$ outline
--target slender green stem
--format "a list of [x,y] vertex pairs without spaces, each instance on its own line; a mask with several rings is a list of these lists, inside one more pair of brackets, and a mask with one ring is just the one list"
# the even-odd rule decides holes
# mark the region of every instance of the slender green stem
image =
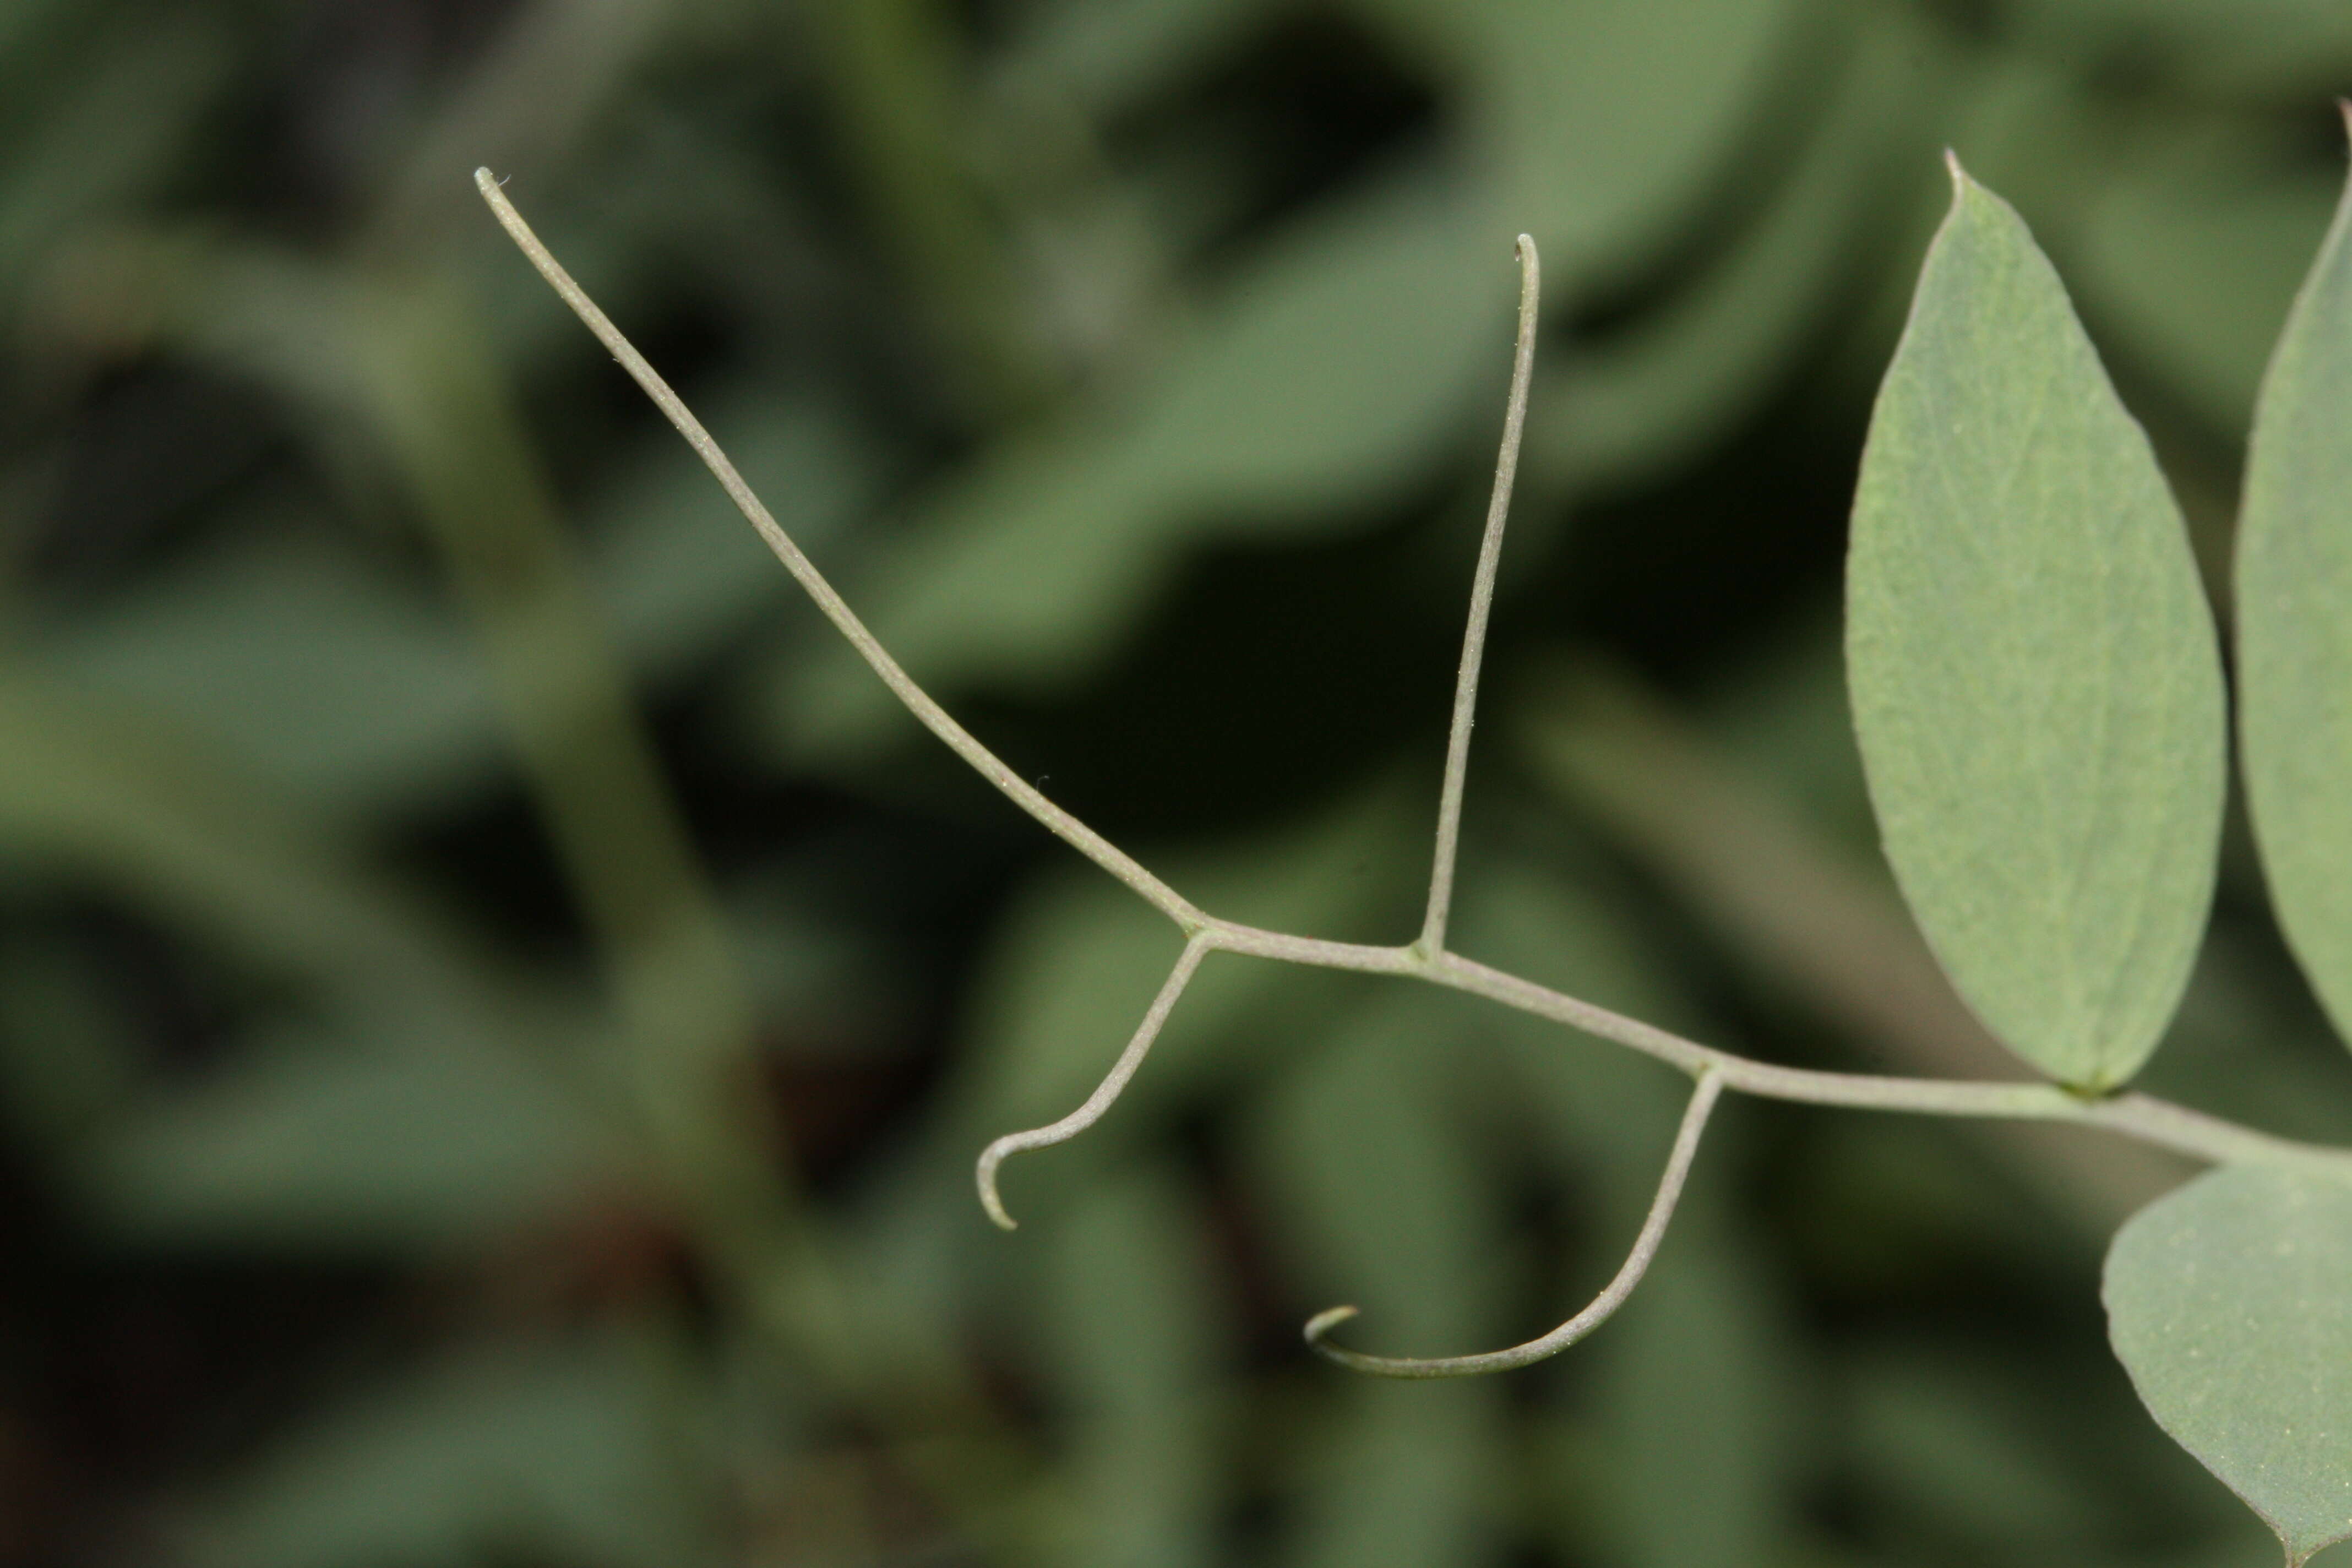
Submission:
[[996,1176],[1003,1161],[1010,1155],[1066,1142],[1092,1126],[1106,1113],[1135,1074],[1206,952],[1218,943],[1205,931],[1188,941],[1174,967],[1124,1050],[1102,1082],[1077,1110],[1047,1126],[1001,1136],[987,1146],[977,1163],[976,1181],[983,1208],[1001,1228],[1012,1230],[1017,1226],[1002,1203]]
[[1507,518],[1529,396],[1540,289],[1540,264],[1533,238],[1522,233],[1516,244],[1521,272],[1521,291],[1512,377],[1496,469],[1474,579],[1453,710],[1435,834],[1430,891],[1419,946],[1429,953],[1443,952],[1453,894],[1470,740],[1502,542]]
[[1615,1276],[1590,1304],[1549,1332],[1516,1346],[1498,1351],[1441,1358],[1394,1358],[1355,1352],[1330,1344],[1326,1337],[1331,1329],[1359,1314],[1353,1305],[1329,1309],[1309,1321],[1304,1331],[1307,1343],[1327,1358],[1357,1371],[1391,1378],[1425,1379],[1469,1375],[1515,1369],[1549,1357],[1586,1336],[1614,1314],[1642,1279],[1659,1248],[1675,1211],[1710,1115],[1724,1085],[1723,1076],[1712,1068],[1700,1071],[1653,1203],[1630,1252]]
[[[2046,1083],[1946,1081],[1781,1067],[1727,1053],[1444,950],[1454,865],[1467,745],[1501,533],[1523,422],[1534,334],[1538,270],[1533,243],[1521,237],[1523,294],[1510,407],[1474,592],[1442,799],[1428,914],[1420,938],[1401,948],[1341,942],[1275,932],[1211,917],[1013,772],[942,710],[890,657],[769,513],[696,417],[547,251],[483,169],[476,178],[485,198],[525,255],[670,419],[777,556],[899,700],[956,753],[1029,815],[1171,918],[1189,939],[1181,957],[1109,1074],[1076,1111],[1050,1126],[998,1139],[982,1155],[977,1177],[984,1204],[1000,1225],[1012,1223],[994,1195],[996,1170],[1009,1154],[1060,1142],[1100,1120],[1139,1068],[1202,956],[1214,949],[1311,966],[1420,979],[1553,1020],[1654,1057],[1691,1075],[1701,1084],[1667,1176],[1675,1190],[1717,1093],[1726,1090],[1796,1102],[1928,1115],[2072,1122],[2210,1162],[2275,1164],[2352,1177],[2352,1150],[2296,1142],[2137,1093],[2090,1099]],[[1664,1185],[1652,1218],[1662,1227],[1673,1204]],[[1318,1334],[1338,1321],[1327,1313],[1317,1324]]]
[[943,710],[889,655],[756,496],[710,435],[667,384],[562,267],[508,201],[488,168],[476,171],[477,185],[504,228],[541,275],[678,430],[752,526],[832,623],[908,710],[962,760],[1041,824],[1190,931],[1199,929],[1206,918],[1171,888],[1021,777]]
[[2278,1137],[2138,1092],[2089,1098],[2051,1083],[1950,1080],[1839,1072],[1780,1066],[1729,1053],[1453,953],[1426,954],[1418,948],[1370,946],[1294,938],[1213,921],[1210,931],[1216,946],[1292,963],[1421,979],[1559,1022],[1664,1061],[1692,1075],[1717,1074],[1725,1089],[1764,1099],[1850,1109],[1965,1118],[2060,1121],[2096,1128],[2209,1163],[2259,1163],[2324,1171],[2352,1177],[2352,1150]]

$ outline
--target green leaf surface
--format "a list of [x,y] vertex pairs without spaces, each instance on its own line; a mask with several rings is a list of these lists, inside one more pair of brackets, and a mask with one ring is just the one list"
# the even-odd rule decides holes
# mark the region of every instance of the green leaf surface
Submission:
[[2293,1565],[2352,1533],[2352,1183],[2266,1168],[2228,1167],[2202,1176],[2147,1207],[2119,1230],[2106,1258],[2104,1287],[2111,1342],[2147,1407],[2165,1430],[2239,1494],[2281,1537]]
[[2062,1082],[2098,1089],[2126,1080],[2152,1050],[2178,1003],[2203,931],[2215,873],[2223,789],[2224,718],[2221,672],[2210,619],[2179,515],[2141,430],[2118,402],[2054,272],[2013,211],[1956,169],[1956,199],[1927,257],[1913,310],[1875,406],[1856,499],[1847,582],[1847,667],[1858,735],[1889,861],[1929,943],[1971,1007],[2014,1052]]
[[2352,814],[2344,809],[2352,780],[2352,255],[2347,252],[2352,198],[2347,198],[2330,229],[2279,342],[2261,392],[2247,465],[2236,564],[2242,748],[2252,821],[2276,911],[2289,942],[2341,1034],[2352,1040]]

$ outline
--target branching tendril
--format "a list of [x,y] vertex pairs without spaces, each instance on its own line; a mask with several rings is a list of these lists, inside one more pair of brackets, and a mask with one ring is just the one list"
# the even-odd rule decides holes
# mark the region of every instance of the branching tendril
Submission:
[[1167,916],[1188,939],[1181,956],[1107,1078],[1079,1109],[1052,1125],[996,1139],[981,1156],[976,1175],[982,1205],[1000,1226],[1013,1225],[996,1193],[996,1171],[1010,1154],[1066,1141],[1100,1119],[1134,1075],[1203,956],[1213,949],[1300,964],[1414,978],[1481,996],[1622,1045],[1691,1074],[1697,1082],[1649,1215],[1620,1273],[1590,1306],[1546,1336],[1504,1352],[1435,1360],[1387,1359],[1338,1348],[1324,1336],[1355,1309],[1332,1309],[1307,1324],[1307,1339],[1322,1355],[1360,1371],[1403,1378],[1448,1376],[1521,1366],[1571,1343],[1612,1313],[1638,1282],[1664,1236],[1714,1103],[1725,1089],[1791,1101],[1924,1114],[2058,1121],[2087,1125],[2209,1161],[2282,1165],[2352,1175],[2352,1151],[2293,1142],[2136,1093],[2088,1100],[2050,1083],[1940,1081],[1787,1068],[1727,1053],[1454,954],[1445,948],[1469,740],[1495,578],[1531,381],[1539,268],[1531,238],[1517,240],[1523,293],[1504,437],[1479,555],[1452,718],[1424,926],[1414,942],[1393,947],[1339,942],[1260,930],[1209,915],[1013,771],[945,711],[893,658],[774,519],[682,400],[550,254],[486,168],[476,173],[481,195],[524,255],[678,430],[776,556],[900,701],[947,746],[1021,809]]

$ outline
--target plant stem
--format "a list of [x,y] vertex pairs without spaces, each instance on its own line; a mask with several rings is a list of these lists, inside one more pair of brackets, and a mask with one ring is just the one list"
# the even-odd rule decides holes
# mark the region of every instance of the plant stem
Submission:
[[2069,1122],[2092,1127],[2208,1162],[2270,1164],[2352,1177],[2352,1150],[2287,1140],[2137,1093],[2089,1098],[2048,1083],[1937,1080],[1788,1068],[1733,1055],[1444,951],[1469,731],[1500,539],[1523,422],[1534,335],[1537,262],[1532,241],[1520,239],[1523,292],[1510,408],[1474,591],[1442,798],[1429,908],[1422,935],[1407,946],[1381,947],[1277,933],[1212,917],[1012,771],[908,678],[777,522],[685,404],[545,249],[484,168],[476,182],[503,226],[536,268],[684,436],[746,518],[833,623],[914,715],[1016,805],[1168,916],[1189,938],[1183,955],[1108,1076],[1076,1113],[1046,1127],[997,1140],[983,1156],[980,1177],[984,1202],[1003,1157],[1073,1136],[1106,1113],[1139,1064],[1202,957],[1215,949],[1299,964],[1420,979],[1542,1016],[1658,1058],[1710,1085],[1770,1100],[1927,1115]]
[[1759,1098],[1852,1109],[1954,1117],[2060,1121],[2093,1127],[2210,1163],[2255,1163],[2319,1171],[2352,1178],[2352,1149],[2308,1143],[2273,1135],[2147,1095],[2132,1092],[2089,1098],[2051,1083],[1948,1080],[1838,1072],[1776,1065],[1727,1052],[1453,953],[1425,954],[1417,944],[1391,947],[1322,942],[1213,920],[1207,938],[1217,948],[1303,964],[1421,979],[1561,1023],[1657,1058],[1695,1076],[1718,1074],[1725,1088]]
[[1533,238],[1522,233],[1516,243],[1522,278],[1512,378],[1496,469],[1474,579],[1453,710],[1435,834],[1431,884],[1420,948],[1432,954],[1444,952],[1456,865],[1469,744],[1503,535],[1506,527],[1528,402],[1540,290],[1540,263]]
[[1613,1315],[1645,1275],[1670,1224],[1712,1110],[1724,1085],[1723,1075],[1710,1068],[1700,1071],[1648,1215],[1619,1271],[1590,1304],[1549,1332],[1518,1345],[1497,1351],[1440,1358],[1397,1358],[1368,1354],[1328,1344],[1325,1337],[1330,1329],[1358,1314],[1353,1306],[1330,1309],[1310,1320],[1304,1331],[1307,1344],[1325,1357],[1356,1371],[1391,1378],[1423,1379],[1471,1375],[1515,1369],[1549,1357],[1589,1334]]
[[976,1166],[976,1182],[982,1205],[992,1219],[1003,1229],[1014,1229],[1016,1224],[1002,1204],[995,1175],[1004,1157],[1065,1142],[1091,1127],[1110,1108],[1140,1065],[1205,953],[1216,943],[1205,931],[1193,936],[1187,943],[1175,966],[1108,1075],[1077,1110],[1048,1126],[999,1137],[985,1148]]
[[828,618],[908,709],[964,762],[1041,824],[1176,921],[1188,934],[1204,925],[1207,917],[1172,889],[1013,771],[949,714],[903,670],[780,525],[712,437],[669,385],[560,265],[505,197],[488,169],[475,173],[478,189],[509,236],[563,300],[624,367],[688,443],[755,530]]

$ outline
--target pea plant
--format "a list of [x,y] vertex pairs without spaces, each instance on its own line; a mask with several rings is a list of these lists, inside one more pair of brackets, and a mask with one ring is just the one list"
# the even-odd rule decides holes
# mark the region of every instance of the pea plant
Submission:
[[[1953,202],[1927,252],[1908,321],[1878,395],[1861,468],[1848,563],[1846,648],[1854,724],[1888,859],[1911,911],[1961,996],[2041,1081],[1963,1082],[1800,1069],[1730,1054],[1486,965],[1447,946],[1460,820],[1484,645],[1530,382],[1539,279],[1533,242],[1518,239],[1523,293],[1501,452],[1472,587],[1421,932],[1402,946],[1360,945],[1259,929],[1209,914],[1013,772],[909,679],[764,507],[695,416],[550,254],[483,169],[480,193],[534,266],[675,425],[791,574],[908,710],[1002,794],[1178,925],[1182,953],[1098,1089],[1060,1121],[998,1138],[979,1156],[978,1196],[997,1225],[1013,1226],[998,1187],[1005,1160],[1076,1137],[1110,1111],[1207,955],[1216,952],[1429,982],[1524,1011],[1646,1054],[1688,1075],[1694,1087],[1649,1211],[1621,1268],[1597,1298],[1545,1335],[1506,1349],[1427,1359],[1373,1354],[1333,1342],[1354,1308],[1331,1308],[1306,1324],[1306,1342],[1332,1363],[1376,1376],[1431,1379],[1520,1367],[1573,1344],[1624,1304],[1659,1247],[1717,1102],[1727,1091],[1861,1110],[2070,1122],[2184,1153],[2215,1167],[2130,1218],[2109,1248],[2103,1286],[2113,1346],[2154,1418],[2263,1517],[2294,1565],[2352,1532],[2352,1150],[2294,1142],[2128,1089],[2179,1006],[2209,915],[2220,850],[2229,751],[2226,684],[2216,634],[2180,513],[2143,432],[2118,399],[2054,269],[2011,208],[1952,162]],[[2339,1033],[2352,1040],[2352,195],[2347,194],[2276,347],[2255,415],[2240,521],[2235,583],[2239,739],[2255,838],[2287,941]]]

